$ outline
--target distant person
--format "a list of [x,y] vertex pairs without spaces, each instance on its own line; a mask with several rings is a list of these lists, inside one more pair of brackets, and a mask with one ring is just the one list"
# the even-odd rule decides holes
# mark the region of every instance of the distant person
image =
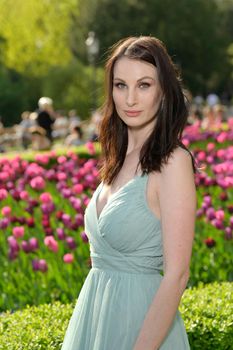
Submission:
[[80,125],[81,122],[81,118],[77,115],[77,111],[74,109],[73,109],[69,111],[68,114],[69,120],[69,124],[70,128],[73,128],[75,126]]
[[37,122],[38,126],[39,126],[44,129],[46,133],[46,137],[52,142],[52,125],[54,124],[55,120],[55,114],[53,108],[53,102],[51,98],[47,97],[41,97],[38,102],[39,109],[38,111]]
[[100,123],[102,119],[102,118],[101,114],[97,111],[94,111],[92,114],[90,123],[87,130],[88,136],[88,140],[94,142],[98,141],[99,135],[99,131]]
[[65,145],[70,146],[78,146],[84,143],[83,136],[83,132],[80,126],[74,126],[72,129],[71,134],[67,136],[67,138],[65,140]]
[[56,117],[54,122],[53,127],[52,135],[53,139],[56,138],[64,138],[67,136],[69,127],[69,119],[65,116],[63,111],[56,111]]
[[206,106],[203,109],[203,119],[201,125],[202,128],[206,130],[212,130],[214,129],[216,125],[215,120],[215,116],[213,108],[214,107]]
[[213,109],[215,116],[215,120],[217,124],[218,124],[226,120],[225,111],[226,113],[226,108],[221,104],[216,104],[213,108]]
[[215,93],[211,93],[207,96],[206,101],[208,106],[212,108],[214,106],[219,103],[219,98],[217,94]]
[[199,126],[201,125],[202,115],[200,111],[197,107],[193,105],[190,110],[188,118],[188,125],[192,125]]
[[31,148],[34,150],[49,150],[51,147],[51,142],[46,135],[46,130],[38,126],[34,126],[30,128],[29,131],[31,135]]
[[19,124],[19,131],[22,147],[25,149],[27,149],[31,143],[31,134],[29,130],[34,124],[33,120],[31,119],[30,118],[31,113],[28,111],[24,111],[21,115],[21,121]]

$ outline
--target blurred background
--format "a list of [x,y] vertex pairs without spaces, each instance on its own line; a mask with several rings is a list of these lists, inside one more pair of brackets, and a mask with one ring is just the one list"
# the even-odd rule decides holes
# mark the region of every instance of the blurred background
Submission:
[[194,96],[199,95],[205,98],[210,93],[215,92],[224,104],[228,105],[232,102],[233,86],[233,0],[228,0],[143,0],[40,0],[0,0],[0,109],[1,121],[6,128],[20,122],[22,111],[36,111],[39,96],[49,96],[54,102],[55,108],[66,114],[74,108],[82,120],[90,117],[90,112],[103,102],[103,67],[107,54],[107,49],[122,37],[133,35],[153,35],[164,41],[170,54],[175,62],[182,70],[184,85]]

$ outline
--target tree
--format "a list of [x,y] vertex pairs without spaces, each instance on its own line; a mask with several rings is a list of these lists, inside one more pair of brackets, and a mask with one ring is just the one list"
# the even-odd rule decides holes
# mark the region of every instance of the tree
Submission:
[[[95,31],[100,41],[100,65],[105,60],[107,49],[117,41],[123,37],[134,35],[153,35],[159,37],[166,45],[170,54],[176,63],[181,66],[183,73],[185,84],[194,92],[200,92],[204,94],[212,89],[216,89],[221,85],[222,77],[226,78],[227,73],[229,70],[229,61],[226,54],[226,50],[229,44],[229,39],[223,32],[223,19],[220,15],[219,8],[214,0],[182,0],[175,2],[172,0],[117,0],[99,0],[96,4],[92,19],[89,16],[88,22],[91,29]],[[82,7],[80,7],[80,13],[82,18]]]
[[77,8],[77,0],[65,0],[61,1],[51,0],[42,0],[38,1],[32,0],[7,0],[0,3],[0,36],[5,43],[5,48],[2,54],[2,59],[7,67],[11,68],[17,71],[37,76],[46,73],[49,68],[54,65],[65,65],[71,59],[71,53],[67,44],[69,33],[71,17],[71,12],[75,12]]

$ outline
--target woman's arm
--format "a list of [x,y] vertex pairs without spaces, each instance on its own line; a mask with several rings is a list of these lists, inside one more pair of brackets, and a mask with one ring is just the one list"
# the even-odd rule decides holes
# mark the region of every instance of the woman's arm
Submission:
[[172,324],[182,296],[189,278],[189,267],[192,251],[192,247],[194,235],[196,210],[196,192],[191,159],[189,153],[178,147],[169,159],[169,163],[165,165],[159,177],[158,187],[158,194],[160,207],[163,243],[164,269],[164,276],[147,313],[133,350],[157,350],[165,338]]

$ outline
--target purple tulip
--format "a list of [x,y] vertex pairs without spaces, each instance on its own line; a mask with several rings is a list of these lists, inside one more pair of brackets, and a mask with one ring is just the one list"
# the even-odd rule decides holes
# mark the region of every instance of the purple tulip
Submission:
[[65,240],[66,236],[65,232],[63,228],[57,228],[56,230],[58,239],[61,240]]
[[10,223],[10,222],[9,218],[2,218],[4,219],[0,219],[0,229],[6,229]]
[[48,202],[50,203],[45,203],[41,204],[41,209],[43,214],[47,214],[48,215],[52,213],[56,208],[55,209],[55,204],[52,202]]
[[48,270],[48,266],[45,260],[43,259],[33,259],[32,262],[32,266],[34,271],[38,271],[45,272]]
[[75,215],[75,221],[79,226],[83,226],[84,222],[84,218],[83,214],[79,214],[81,213]]
[[230,227],[233,228],[233,216],[231,216],[230,219]]
[[22,250],[26,253],[29,253],[30,251],[30,246],[28,242],[28,241],[23,240],[21,243]]
[[63,214],[62,216],[62,220],[64,224],[64,225],[69,227],[71,224],[72,223],[70,215],[66,214]]
[[88,237],[84,231],[83,230],[80,234],[83,241],[83,242],[87,243],[89,241],[88,238]]
[[212,221],[211,219],[211,224],[215,227],[220,230],[223,230],[224,229],[224,225],[222,221],[218,219],[213,219]]
[[212,221],[211,220],[215,219],[215,212],[214,208],[211,207],[207,209],[206,214],[206,215],[208,219],[208,220]]
[[33,259],[32,262],[32,267],[34,271],[39,271],[40,269],[39,260],[37,259]]
[[9,248],[8,255],[9,260],[11,260],[11,261],[16,259],[18,256],[18,251],[17,251],[10,249]]
[[73,237],[67,236],[69,237],[65,237],[67,238],[65,239],[67,244],[70,249],[75,249],[76,247],[77,246],[75,241]]
[[69,198],[72,194],[72,193],[71,189],[65,188],[64,187],[61,191],[62,196],[65,198]]
[[18,252],[20,249],[19,245],[15,237],[13,236],[9,236],[7,239],[9,246],[11,250],[16,251]]
[[212,203],[212,200],[210,196],[208,195],[204,197],[204,203],[206,203],[209,207]]
[[224,231],[225,232],[225,236],[224,236],[226,240],[232,240],[233,236],[232,232],[232,228],[230,227],[226,227]]

